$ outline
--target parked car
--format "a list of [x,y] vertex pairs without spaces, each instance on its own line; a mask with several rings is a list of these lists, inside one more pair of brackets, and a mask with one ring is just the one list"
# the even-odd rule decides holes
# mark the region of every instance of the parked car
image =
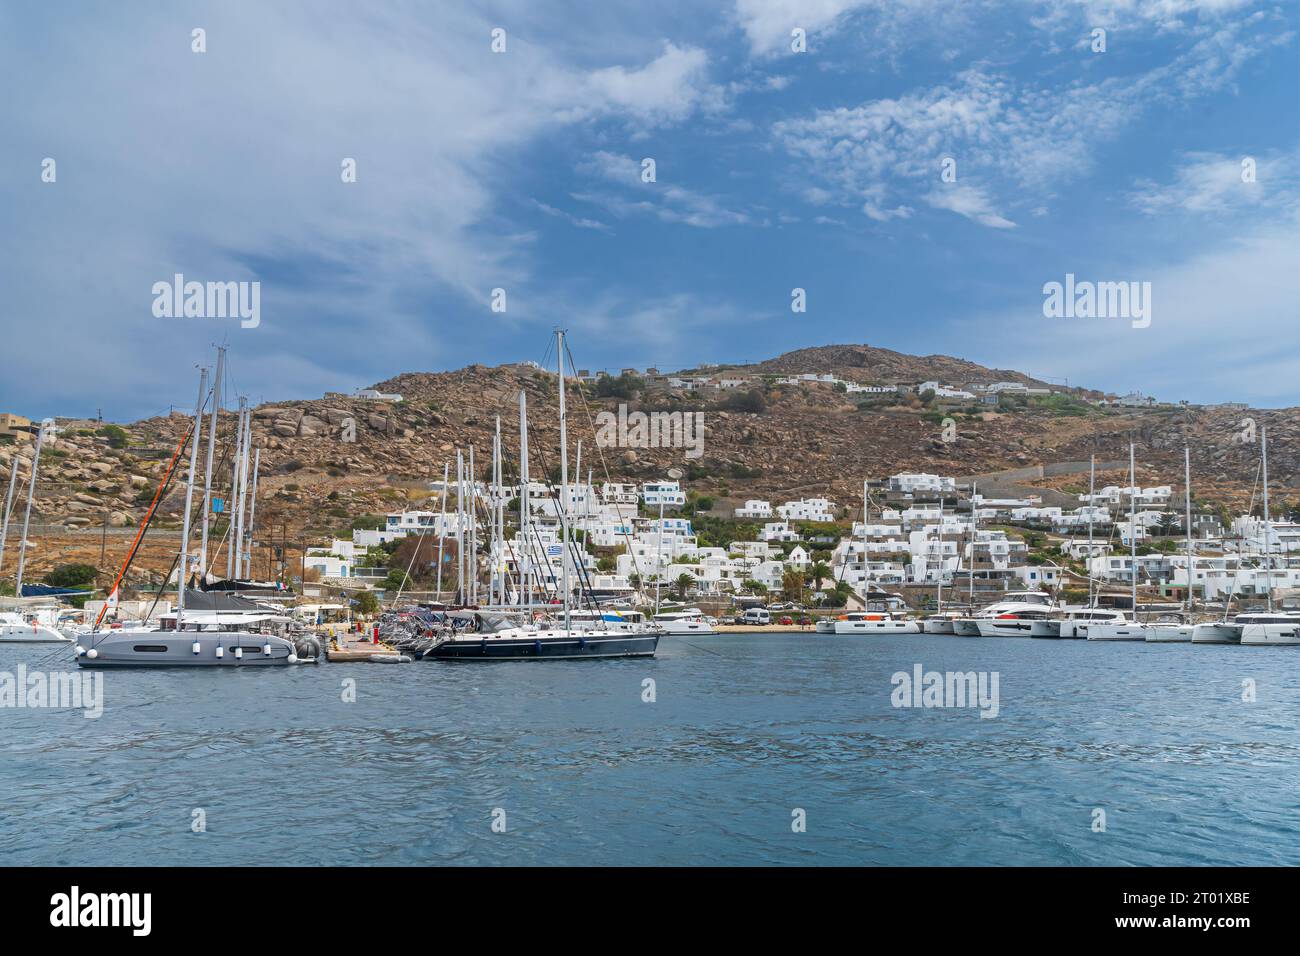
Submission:
[[812,618],[806,615],[799,618],[798,623],[801,626],[813,626],[814,622]]
[[769,625],[771,622],[771,616],[769,612],[766,608],[750,608],[745,611],[743,617],[743,623],[750,625]]
[[779,619],[778,623],[783,626],[792,626],[794,623],[794,619],[788,616],[783,616]]

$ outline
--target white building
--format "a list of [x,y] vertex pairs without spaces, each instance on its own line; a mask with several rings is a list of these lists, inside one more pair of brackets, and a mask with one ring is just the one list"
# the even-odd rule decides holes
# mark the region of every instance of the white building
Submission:
[[956,483],[954,478],[922,473],[900,473],[889,477],[887,484],[889,490],[910,494],[919,493],[956,493]]
[[789,501],[775,509],[778,515],[787,521],[801,520],[819,522],[831,522],[835,521],[834,510],[834,504],[826,498],[811,498],[795,501]]
[[642,486],[642,499],[647,507],[656,508],[662,505],[666,507],[684,506],[686,499],[678,481],[662,481],[652,483],[647,483]]
[[767,501],[761,500],[747,500],[743,507],[735,509],[734,514],[735,518],[767,518],[771,517],[773,513],[771,504]]

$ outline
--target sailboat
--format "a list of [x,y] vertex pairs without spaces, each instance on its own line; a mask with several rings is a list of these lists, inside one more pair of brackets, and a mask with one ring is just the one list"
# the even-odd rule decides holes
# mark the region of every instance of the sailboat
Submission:
[[1135,468],[1135,446],[1130,442],[1130,521],[1129,525],[1131,572],[1131,595],[1132,621],[1119,620],[1088,624],[1086,636],[1088,640],[1131,641],[1144,641],[1146,637],[1146,627],[1137,621],[1137,536],[1136,503],[1137,494]]
[[[579,623],[573,619],[570,580],[570,503],[568,476],[564,331],[556,329],[556,343],[558,363],[560,447],[560,494],[557,506],[560,522],[560,590],[562,598],[562,619],[533,621],[530,588],[521,588],[521,597],[528,609],[523,615],[472,609],[448,612],[454,626],[424,652],[425,659],[468,661],[653,657],[662,631],[653,625],[631,630],[613,626],[605,620]],[[526,495],[527,481],[524,405],[521,392],[521,475]],[[530,519],[526,500],[521,503],[521,525],[526,536],[529,530]]]
[[1191,503],[1190,484],[1190,450],[1185,445],[1185,547],[1187,567],[1187,590],[1184,608],[1184,618],[1180,620],[1158,620],[1147,625],[1145,637],[1146,642],[1191,642],[1195,627],[1191,620],[1193,603],[1192,592],[1194,577],[1194,559],[1192,543]]
[[936,600],[937,609],[935,613],[925,618],[921,623],[922,633],[954,635],[954,621],[961,615],[957,612],[944,612],[943,607],[942,587],[944,567],[943,534],[943,501],[941,497],[939,508],[939,526],[937,567]]
[[[0,611],[0,643],[66,643],[69,639],[53,626],[56,621],[48,616],[49,609],[23,611],[20,606],[14,610]],[[36,486],[39,462],[45,436],[54,432],[53,419],[44,419],[39,426],[33,456],[26,508],[19,550],[19,556],[15,590],[17,597],[15,603],[22,601],[24,586],[25,557],[30,518]],[[17,459],[12,464],[9,486],[4,507],[3,529],[0,533],[0,567],[3,566],[4,545],[7,539],[10,512],[17,482]]]
[[1263,612],[1239,614],[1233,622],[1241,627],[1240,644],[1245,645],[1271,646],[1288,645],[1300,645],[1300,612],[1275,610],[1273,605],[1272,578],[1272,523],[1269,502],[1267,444],[1267,427],[1263,426],[1261,436],[1263,496],[1267,610]]
[[[178,598],[175,616],[164,621],[162,626],[100,631],[104,610],[99,614],[91,631],[81,636],[76,648],[76,663],[86,668],[113,668],[179,666],[211,666],[244,667],[281,666],[298,662],[294,643],[277,635],[252,633],[240,626],[247,623],[245,614],[223,620],[221,614],[204,613],[187,620],[185,613],[192,505],[203,412],[209,395],[216,401],[218,385],[208,392],[206,367],[201,372],[194,421],[178,445],[110,593],[109,605],[114,603],[124,577],[171,479],[179,457],[188,443],[191,447],[189,474],[187,478],[178,569]],[[207,540],[208,513],[205,506],[203,540]]]

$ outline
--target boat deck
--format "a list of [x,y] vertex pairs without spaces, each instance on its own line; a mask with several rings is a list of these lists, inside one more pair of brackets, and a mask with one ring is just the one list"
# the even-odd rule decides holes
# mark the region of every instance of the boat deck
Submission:
[[326,654],[328,662],[368,662],[374,660],[390,662],[400,657],[399,652],[392,646],[382,642],[376,643],[366,640],[355,640],[344,637],[332,639]]

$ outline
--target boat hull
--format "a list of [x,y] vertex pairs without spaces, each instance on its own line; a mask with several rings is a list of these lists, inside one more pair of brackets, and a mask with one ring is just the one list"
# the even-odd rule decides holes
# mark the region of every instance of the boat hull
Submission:
[[1031,636],[1032,626],[1036,621],[1016,619],[1001,619],[997,620],[981,620],[977,622],[979,637],[1004,637],[1027,638]]
[[1087,628],[1087,639],[1101,641],[1147,641],[1147,631],[1144,625],[1131,623],[1090,623]]
[[1053,639],[1073,636],[1073,634],[1064,634],[1063,622],[1058,620],[1037,620],[1031,622],[1030,637],[1037,638],[1048,638]]
[[1242,626],[1225,623],[1203,623],[1195,625],[1191,639],[1192,643],[1220,644],[1241,644]]
[[1194,625],[1188,624],[1157,624],[1148,625],[1145,637],[1146,642],[1161,643],[1192,642]]
[[[78,666],[89,668],[195,667],[227,667],[236,668],[282,666],[297,662],[294,644],[280,637],[241,633],[165,632],[137,630],[122,630],[86,638],[80,646],[86,651],[77,655]],[[195,654],[194,647],[196,641],[200,649]]]
[[671,622],[655,622],[662,628],[664,635],[684,635],[709,636],[718,633],[705,621],[673,621]]
[[938,619],[930,618],[922,622],[923,632],[929,634],[954,635],[954,622],[950,619]]
[[914,621],[906,621],[884,620],[878,621],[865,620],[861,621],[836,621],[835,631],[836,635],[873,635],[896,634],[902,633],[915,634],[921,633],[920,625]]
[[1252,646],[1293,646],[1300,645],[1300,625],[1292,623],[1249,623],[1241,626],[1240,644]]
[[40,624],[25,624],[21,625],[0,625],[0,643],[45,644],[68,643],[69,639],[59,632]]
[[953,633],[956,636],[969,637],[979,637],[980,633],[977,621],[970,619],[958,619],[953,622]]
[[453,661],[530,660],[596,659],[607,658],[654,657],[660,634],[614,634],[603,636],[571,634],[555,637],[454,639],[444,641],[425,651],[425,659]]

